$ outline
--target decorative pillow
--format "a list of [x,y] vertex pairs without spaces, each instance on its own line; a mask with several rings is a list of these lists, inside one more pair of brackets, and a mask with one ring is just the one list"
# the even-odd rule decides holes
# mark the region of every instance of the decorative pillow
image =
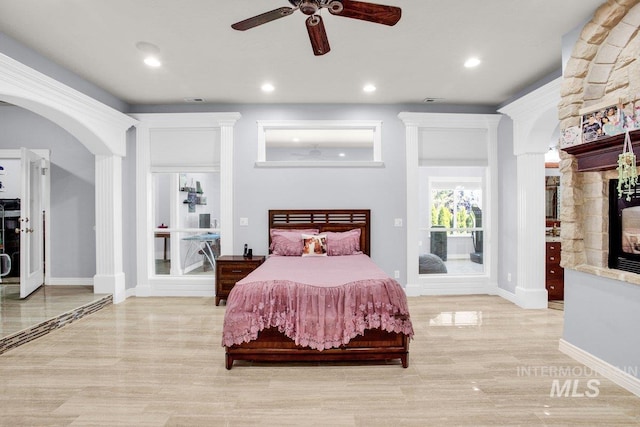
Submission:
[[327,251],[329,256],[334,256],[351,255],[362,254],[360,244],[361,229],[355,229],[345,232],[326,232],[327,238]]
[[319,231],[315,229],[287,230],[275,229],[270,229],[271,241],[270,249],[272,255],[291,256],[301,256],[303,247],[302,237],[303,233],[315,234]]
[[307,234],[303,234],[302,237],[303,246],[302,255],[303,257],[308,256],[327,256],[327,245],[326,247],[327,238],[326,234],[311,235]]

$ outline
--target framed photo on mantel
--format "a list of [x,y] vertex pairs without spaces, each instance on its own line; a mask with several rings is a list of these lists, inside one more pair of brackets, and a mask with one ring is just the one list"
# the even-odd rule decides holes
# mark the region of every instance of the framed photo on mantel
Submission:
[[582,141],[583,143],[596,141],[600,139],[620,134],[626,131],[627,124],[620,104],[610,104],[603,107],[590,108],[587,112],[581,111],[581,119]]

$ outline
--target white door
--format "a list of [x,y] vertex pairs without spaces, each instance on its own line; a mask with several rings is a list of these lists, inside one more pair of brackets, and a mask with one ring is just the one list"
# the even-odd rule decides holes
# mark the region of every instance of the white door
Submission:
[[20,228],[20,298],[25,298],[44,283],[44,230],[43,193],[46,189],[49,169],[46,160],[26,148],[21,148],[21,155],[21,203]]

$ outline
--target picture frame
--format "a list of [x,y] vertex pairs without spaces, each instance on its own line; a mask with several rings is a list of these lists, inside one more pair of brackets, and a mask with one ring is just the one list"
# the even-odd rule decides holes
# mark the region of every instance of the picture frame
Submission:
[[581,112],[581,130],[583,143],[594,142],[598,140],[620,134],[625,132],[627,125],[624,113],[620,104],[610,104],[590,110]]

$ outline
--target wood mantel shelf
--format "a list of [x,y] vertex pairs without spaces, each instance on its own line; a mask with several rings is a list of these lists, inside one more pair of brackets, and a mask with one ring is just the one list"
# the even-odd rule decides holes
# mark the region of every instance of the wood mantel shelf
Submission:
[[[615,169],[617,168],[618,155],[622,153],[624,143],[625,133],[613,136],[602,138],[594,141],[567,147],[561,149],[565,152],[576,157],[578,164],[578,171],[582,172],[589,171],[601,171]],[[640,157],[640,130],[635,130],[630,132],[630,136],[634,152]]]

